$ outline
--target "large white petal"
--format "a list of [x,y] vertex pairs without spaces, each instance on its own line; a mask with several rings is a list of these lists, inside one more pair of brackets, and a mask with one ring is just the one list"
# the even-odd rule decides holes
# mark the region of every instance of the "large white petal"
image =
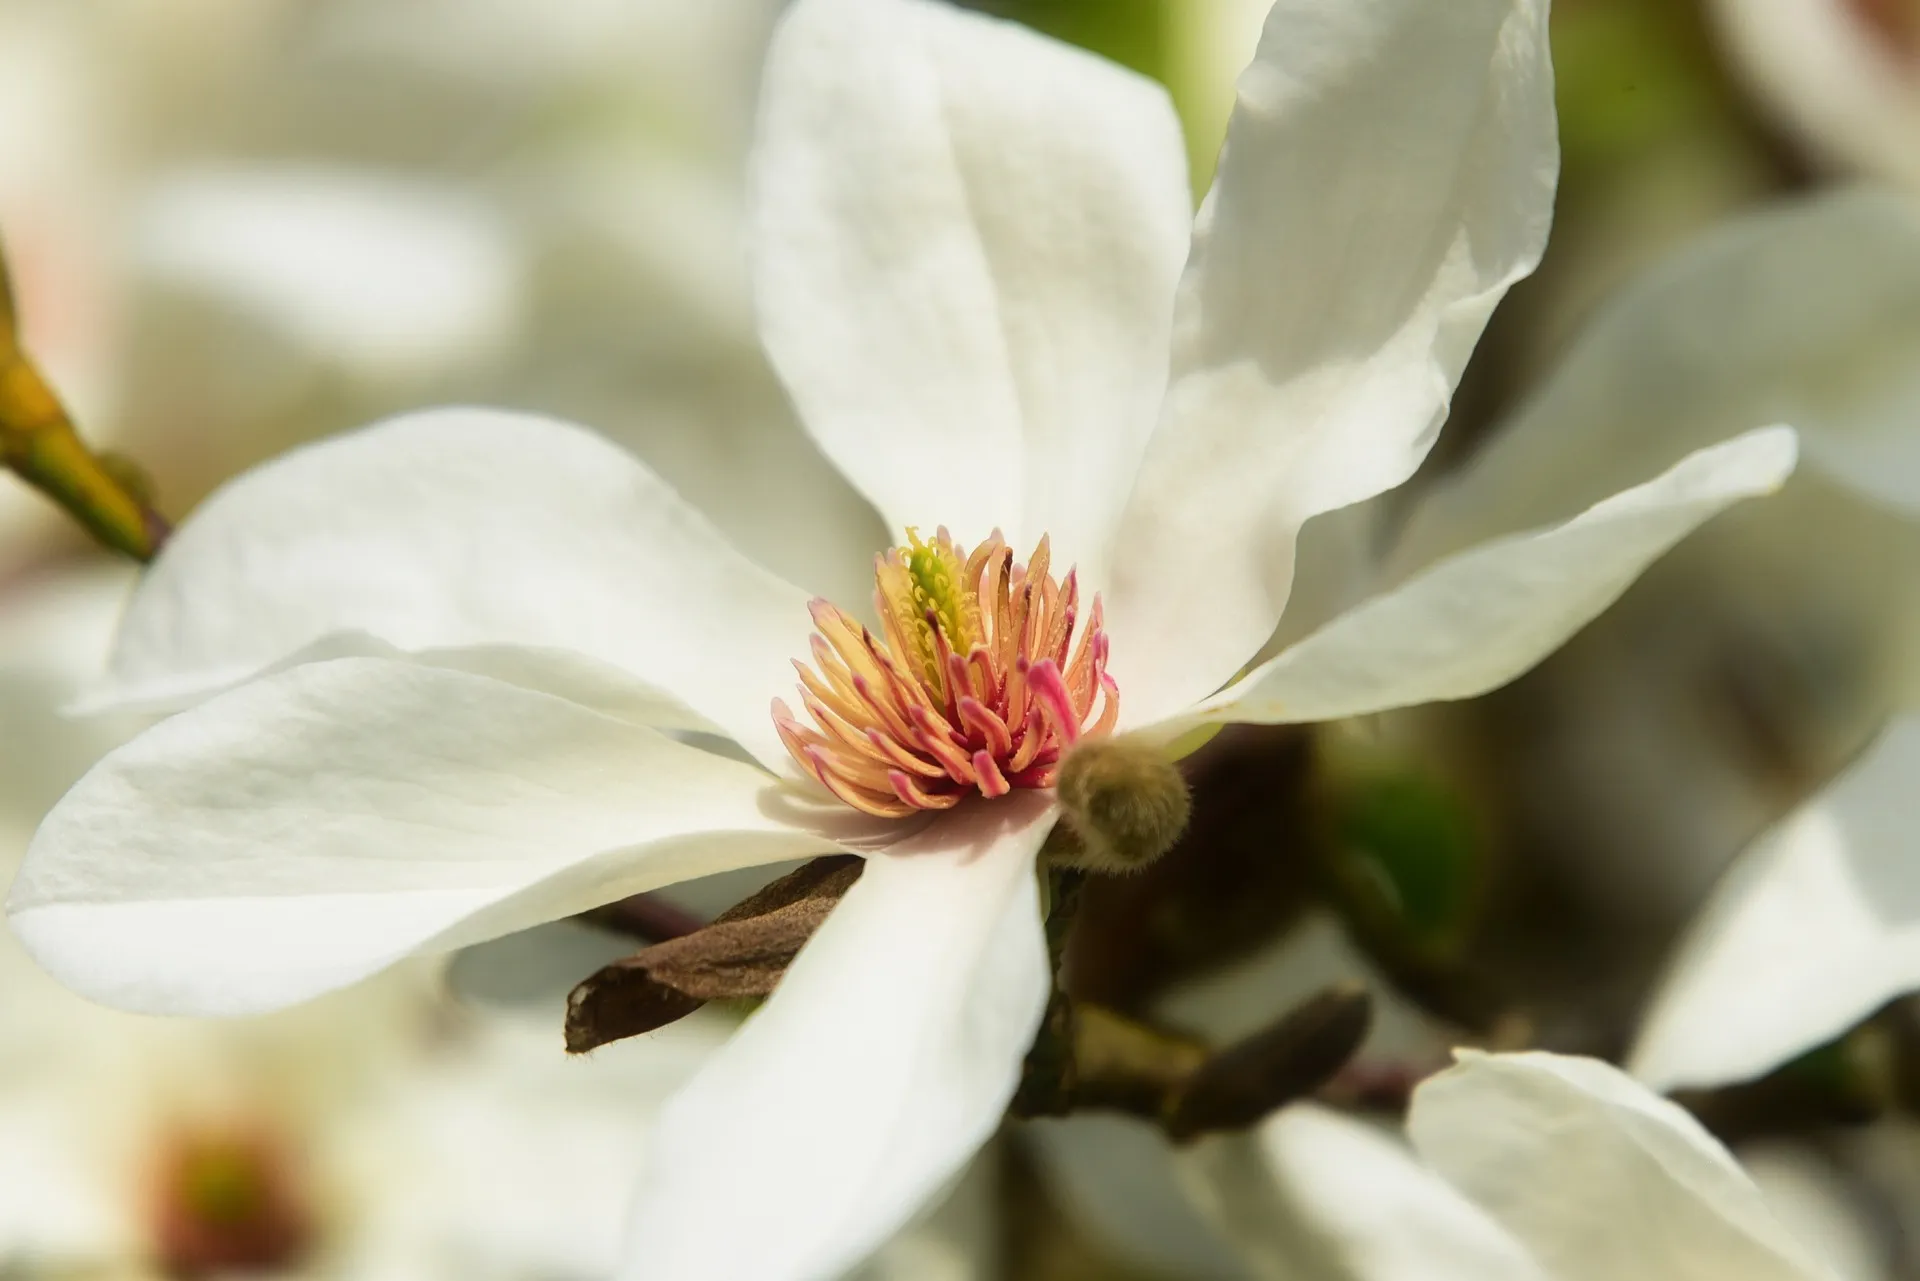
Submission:
[[1050,798],[1029,793],[959,810],[909,841],[869,860],[865,873],[799,955],[770,999],[708,1068],[667,1106],[656,1134],[623,1275],[635,1281],[824,1281],[858,1263],[956,1175],[999,1123],[1047,1000],[1050,986],[1033,857],[1051,821]]
[[1548,1281],[1526,1251],[1477,1208],[1414,1159],[1399,1142],[1367,1124],[1312,1105],[1289,1107],[1265,1121],[1255,1133],[1205,1139],[1185,1156],[1185,1176],[1196,1197],[1239,1248],[1255,1275],[1272,1281]]
[[52,811],[35,839],[8,901],[14,930],[44,966],[81,994],[130,1010],[238,1014],[291,1003],[367,976],[410,952],[468,944],[696,875],[829,851],[834,843],[801,829],[778,784],[753,767],[695,750],[650,730],[545,694],[468,673],[379,659],[344,659],[301,666],[241,687],[161,723],[103,760]]
[[1218,178],[1203,210],[1177,313],[1172,387],[1122,532],[1113,605],[1114,668],[1132,704],[1153,717],[1219,688],[1268,638],[1287,596],[1294,536],[1308,517],[1370,496],[1404,481],[1420,463],[1444,419],[1453,385],[1493,308],[1509,286],[1533,268],[1546,241],[1558,161],[1544,0],[1280,0],[1269,17],[1256,59],[1243,78]]
[[1650,1011],[1631,1062],[1635,1075],[1657,1089],[1718,1085],[1756,1076],[1840,1034],[1888,1000],[1920,987],[1920,848],[1914,840],[1914,789],[1920,782],[1920,718],[1898,718],[1871,749],[1815,800],[1768,832],[1744,853],[1698,917]]
[[131,700],[159,699],[223,687],[321,642],[360,632],[407,651],[515,645],[576,652],[661,688],[775,768],[786,763],[767,708],[794,684],[789,660],[806,654],[811,625],[804,595],[747,560],[644,466],[591,433],[544,418],[477,409],[445,409],[410,415],[300,450],[239,478],[213,497],[182,527],[145,578],[130,605],[113,663],[114,695]]
[[1535,1053],[1495,1056],[1463,1051],[1460,1063],[1416,1089],[1408,1129],[1419,1155],[1529,1247],[1555,1281],[1615,1281],[1627,1277],[1657,1277],[1665,1281],[1808,1281],[1823,1276],[1776,1220],[1759,1190],[1726,1152],[1690,1115],[1600,1061]]
[[1474,697],[1511,680],[1544,658],[1617,598],[1650,563],[1693,529],[1735,501],[1777,488],[1791,471],[1795,456],[1795,436],[1786,428],[1766,428],[1697,453],[1652,481],[1606,500],[1557,528],[1504,539],[1443,561],[1404,585],[1338,618],[1167,727],[1174,732],[1200,722],[1304,723],[1358,715],[1434,701]]
[[1176,282],[1188,248],[1190,210],[1180,129],[1164,92],[1143,78],[1019,26],[925,0],[798,0],[784,19],[770,55],[754,169],[754,263],[763,337],[812,434],[894,528],[944,522],[969,541],[998,525],[1020,546],[1050,532],[1060,557],[1094,574],[1159,407]]
[[1428,492],[1403,530],[1390,572],[1402,576],[1442,556],[1498,536],[1562,519],[1707,444],[1765,422],[1790,422],[1800,432],[1808,470],[1830,469],[1850,484],[1910,507],[1920,504],[1920,435],[1913,431],[1920,402],[1920,210],[1904,195],[1852,192],[1797,203],[1731,223],[1678,253],[1603,307],[1544,386],[1454,476]]

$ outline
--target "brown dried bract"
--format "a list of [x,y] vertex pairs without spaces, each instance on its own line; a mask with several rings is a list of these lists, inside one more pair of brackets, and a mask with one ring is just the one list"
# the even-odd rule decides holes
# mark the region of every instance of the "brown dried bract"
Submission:
[[565,1025],[567,1051],[580,1054],[611,1042],[658,1029],[693,1012],[708,1000],[762,997],[771,992],[796,955],[862,873],[865,861],[853,855],[834,855],[813,860],[728,910],[707,927],[650,947],[606,967],[580,983],[570,994]]

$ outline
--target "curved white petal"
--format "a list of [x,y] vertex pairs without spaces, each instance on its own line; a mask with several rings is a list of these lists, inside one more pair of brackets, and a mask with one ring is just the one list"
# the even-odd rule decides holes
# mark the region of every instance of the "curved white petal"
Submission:
[[130,605],[113,663],[111,696],[129,701],[162,700],[224,687],[315,645],[360,632],[406,651],[508,645],[573,651],[658,686],[776,769],[787,763],[767,708],[794,683],[789,661],[806,654],[811,625],[803,594],[749,562],[643,465],[594,435],[554,420],[490,410],[442,409],[406,416],[294,452],[230,483],[183,525],[145,578]]
[[291,1003],[367,976],[412,951],[456,947],[707,872],[825,852],[835,844],[796,826],[774,781],[753,767],[701,752],[643,728],[547,695],[472,674],[379,659],[342,659],[298,667],[239,688],[163,722],[104,759],[52,811],[36,837],[8,900],[13,929],[45,968],[85,996],[128,1009],[182,1013],[241,1014]]
[[1619,596],[1646,566],[1701,523],[1735,502],[1777,488],[1793,469],[1795,436],[1786,428],[1765,428],[1692,455],[1664,475],[1606,500],[1557,528],[1497,541],[1442,562],[1409,582],[1338,618],[1170,725],[1175,732],[1201,722],[1302,723],[1359,715],[1420,703],[1473,697],[1510,681],[1544,658]]
[[1554,1281],[1617,1281],[1626,1277],[1657,1277],[1665,1281],[1812,1281],[1823,1276],[1774,1217],[1761,1193],[1730,1156],[1690,1115],[1600,1061],[1536,1053],[1493,1056],[1463,1050],[1460,1063],[1417,1088],[1409,1118],[1409,1135],[1422,1158],[1529,1247]]
[[769,59],[754,173],[753,245],[763,337],[812,434],[894,528],[943,522],[969,542],[998,525],[1021,547],[1050,532],[1058,558],[1094,574],[1155,416],[1164,383],[1174,290],[1188,247],[1190,212],[1180,129],[1164,92],[1147,80],[1025,28],[925,0],[798,0],[784,19]]
[[463,671],[544,693],[656,729],[714,734],[719,728],[672,695],[644,681],[625,669],[571,649],[515,644],[472,644],[441,648],[407,649],[360,630],[334,631],[252,673],[219,683],[129,686],[95,683],[66,705],[68,714],[90,720],[106,712],[119,714],[115,719],[156,718],[189,708],[211,696],[255,679],[307,664],[349,658],[384,658],[415,665]]
[[800,954],[771,998],[701,1075],[668,1105],[656,1134],[623,1274],[634,1281],[826,1281],[859,1262],[954,1177],[998,1125],[1047,1000],[1050,985],[1033,858],[1051,822],[1051,799],[1033,792],[964,808],[868,863],[863,875]]
[[1312,1105],[1299,1105],[1278,1112],[1252,1133],[1206,1139],[1183,1158],[1189,1188],[1241,1251],[1254,1275],[1269,1281],[1549,1281],[1526,1252],[1480,1210],[1419,1163],[1400,1143],[1370,1125]]
[[1546,240],[1558,162],[1544,0],[1280,0],[1269,17],[1256,59],[1243,77],[1218,179],[1202,213],[1176,316],[1172,388],[1123,527],[1112,607],[1115,673],[1131,703],[1152,718],[1219,688],[1267,639],[1287,597],[1294,537],[1307,517],[1366,498],[1405,480],[1420,463],[1443,421],[1453,386],[1494,305],[1535,264]]
[[1389,569],[1396,577],[1486,539],[1557,521],[1699,448],[1763,422],[1790,422],[1800,432],[1807,470],[1830,469],[1850,484],[1908,507],[1920,505],[1920,436],[1913,431],[1920,401],[1920,210],[1904,195],[1853,191],[1800,202],[1731,223],[1679,252],[1602,308],[1543,387],[1452,476],[1432,489],[1407,520]]
[[1649,1013],[1630,1064],[1636,1076],[1657,1089],[1714,1086],[1757,1076],[1845,1031],[1888,1000],[1920,987],[1920,851],[1914,840],[1914,789],[1920,782],[1920,718],[1898,718],[1867,753],[1816,799],[1760,838],[1741,856],[1692,927]]

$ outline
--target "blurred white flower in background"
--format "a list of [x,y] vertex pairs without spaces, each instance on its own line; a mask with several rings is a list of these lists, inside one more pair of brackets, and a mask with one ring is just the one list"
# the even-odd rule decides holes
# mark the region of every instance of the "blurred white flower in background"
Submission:
[[1920,8],[1910,0],[1712,0],[1708,7],[1734,63],[1762,108],[1823,166],[1920,188]]
[[[8,0],[0,8],[13,109],[0,184],[0,224],[17,271],[29,350],[44,362],[90,438],[128,451],[155,475],[162,505],[175,518],[233,471],[300,442],[426,402],[485,401],[582,418],[640,452],[762,560],[796,577],[804,566],[854,563],[884,542],[870,516],[800,432],[752,334],[740,232],[740,172],[774,0],[691,6],[659,0],[553,6],[522,0],[471,5],[113,0]],[[0,516],[19,531],[0,552],[17,563],[60,526],[38,497],[7,491]],[[805,477],[821,497],[804,514],[786,506],[792,479]],[[844,579],[806,585],[842,594],[859,585]]]
[[1632,1276],[1677,1281],[1861,1281],[1882,1276],[1866,1226],[1833,1204],[1827,1192],[1772,1167],[1777,1209],[1732,1156],[1687,1113],[1599,1061],[1542,1054],[1465,1054],[1456,1066],[1420,1084],[1406,1126],[1410,1146],[1364,1122],[1308,1105],[1283,1110],[1250,1134],[1205,1140],[1184,1159],[1189,1182],[1260,1278],[1314,1281],[1613,1281]]
[[[1904,196],[1852,192],[1803,202],[1722,228],[1609,306],[1551,381],[1415,514],[1407,534],[1460,546],[1534,521],[1756,415],[1790,417],[1802,430],[1807,464],[1780,495],[1691,538],[1653,579],[1673,583],[1654,607],[1706,601],[1739,626],[1717,648],[1718,679],[1735,681],[1749,722],[1738,727],[1755,757],[1737,766],[1710,817],[1700,770],[1640,739],[1624,750],[1590,743],[1598,768],[1636,767],[1642,799],[1608,789],[1594,795],[1619,816],[1593,815],[1599,849],[1632,848],[1622,833],[1650,831],[1673,879],[1693,885],[1713,872],[1724,841],[1743,835],[1859,754],[1820,796],[1759,839],[1727,876],[1696,924],[1648,1018],[1633,1065],[1655,1087],[1717,1085],[1758,1075],[1838,1035],[1886,1001],[1920,985],[1920,902],[1911,832],[1916,737],[1910,720],[1915,655],[1920,653],[1920,530],[1912,521],[1920,482],[1920,211]],[[1702,823],[1662,827],[1662,813],[1690,813]]]

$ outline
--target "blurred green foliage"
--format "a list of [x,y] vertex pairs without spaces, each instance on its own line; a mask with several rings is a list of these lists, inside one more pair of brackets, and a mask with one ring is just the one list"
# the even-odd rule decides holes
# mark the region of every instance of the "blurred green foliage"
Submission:
[[1554,7],[1552,33],[1563,151],[1570,170],[1630,162],[1646,149],[1671,143],[1676,134],[1711,133],[1734,129],[1737,116],[1698,6],[1673,0],[1563,0]]
[[1482,843],[1471,815],[1456,793],[1439,780],[1410,770],[1362,773],[1336,783],[1329,806],[1328,866],[1349,911],[1358,915],[1366,933],[1393,941],[1396,950],[1423,957],[1445,956],[1459,946],[1469,926],[1482,870]]
[[1164,82],[1168,79],[1167,54],[1167,8],[1180,0],[967,0],[968,7],[1022,22],[1042,32],[1090,50]]

